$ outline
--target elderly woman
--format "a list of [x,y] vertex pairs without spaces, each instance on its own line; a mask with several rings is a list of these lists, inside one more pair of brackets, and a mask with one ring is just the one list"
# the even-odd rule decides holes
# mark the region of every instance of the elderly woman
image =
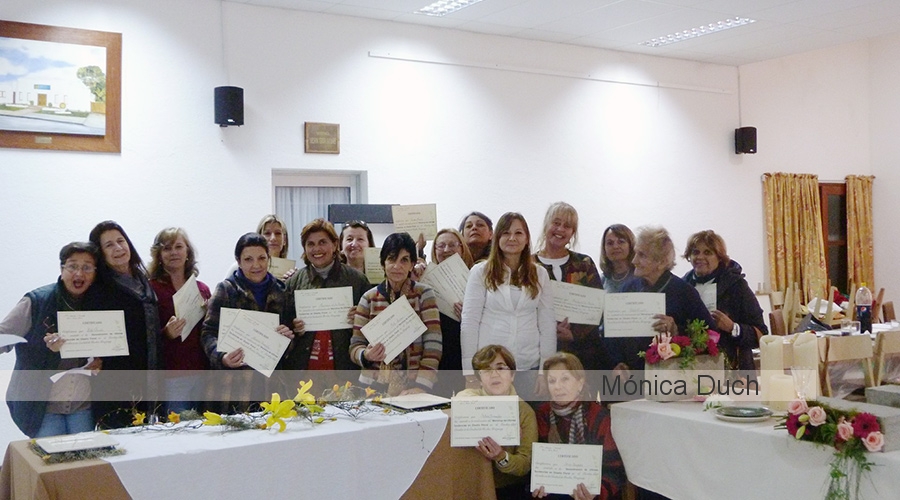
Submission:
[[[548,272],[551,280],[595,288],[603,289],[601,277],[594,262],[590,256],[574,252],[570,249],[576,245],[578,234],[578,215],[573,206],[563,202],[557,202],[550,206],[545,215],[542,233],[538,241],[540,249],[536,255],[537,260]],[[601,340],[598,325],[570,324],[568,318],[556,324],[558,350],[574,353],[593,370],[600,369],[600,360],[602,352]]]
[[759,347],[759,338],[768,331],[763,319],[763,312],[753,292],[743,275],[741,266],[728,256],[725,243],[721,236],[710,229],[693,234],[689,239],[683,257],[691,263],[693,269],[684,276],[685,281],[697,289],[709,309],[713,321],[711,325],[721,333],[720,345],[724,350],[731,369],[740,370],[748,377],[755,377],[755,367],[752,353],[752,349]]
[[239,267],[229,278],[218,284],[209,302],[207,313],[201,331],[201,342],[212,367],[224,370],[238,370],[239,372],[221,373],[213,383],[214,388],[220,392],[213,399],[220,402],[217,409],[223,412],[235,411],[240,412],[248,409],[250,401],[269,397],[264,390],[265,381],[255,375],[244,362],[245,353],[242,347],[228,352],[220,352],[218,348],[221,308],[240,309],[273,313],[279,315],[278,333],[290,339],[295,338],[291,327],[294,316],[294,307],[285,290],[284,284],[269,273],[269,249],[266,239],[258,233],[245,233],[236,243],[234,255]]
[[[571,495],[578,500],[619,498],[626,482],[624,466],[611,431],[609,410],[589,397],[586,392],[584,368],[578,358],[568,353],[560,352],[544,361],[544,374],[552,400],[539,405],[536,412],[539,442],[551,443],[598,445],[603,447],[601,491],[591,493],[581,482]],[[542,498],[546,496],[543,485],[533,492],[535,497]],[[562,495],[550,495],[559,499]]]
[[[307,224],[301,231],[301,240],[304,250],[303,257],[306,267],[300,270],[286,282],[286,288],[291,295],[296,290],[348,287],[352,289],[353,303],[357,304],[364,294],[370,287],[368,280],[361,272],[340,261],[339,238],[330,222],[320,218]],[[293,321],[294,331],[298,336],[293,349],[286,363],[286,367],[295,370],[358,370],[357,365],[352,362],[349,351],[352,334],[352,323],[355,316],[356,307],[352,306],[348,312],[348,323],[346,329],[319,331],[307,331],[302,317]]]
[[[380,261],[385,273],[385,281],[365,293],[357,306],[350,351],[351,359],[363,368],[359,381],[368,384],[377,384],[391,395],[431,392],[437,377],[437,372],[442,354],[442,335],[438,310],[433,289],[410,279],[411,271],[416,261],[416,243],[408,233],[393,233],[385,239],[380,254]],[[397,300],[406,300],[426,327],[425,331],[393,359],[386,359],[385,347],[382,343],[370,344],[361,329]]]
[[557,337],[550,279],[545,268],[534,263],[530,247],[530,234],[525,219],[521,214],[510,212],[500,216],[494,235],[489,259],[474,266],[470,272],[465,293],[461,325],[461,338],[464,373],[474,368],[471,361],[477,350],[487,345],[498,344],[508,348],[517,360],[520,371],[536,370],[533,374],[521,373],[518,384],[520,394],[531,397],[530,388],[536,380],[536,372],[542,359],[555,353]]
[[[509,499],[528,498],[528,488],[527,475],[530,471],[531,465],[532,445],[539,437],[533,409],[523,400],[519,398],[520,445],[502,447],[491,437],[487,436],[480,440],[476,448],[484,457],[494,463],[494,481],[498,500]],[[472,357],[472,363],[481,382],[481,389],[467,389],[459,393],[459,397],[517,395],[513,385],[516,374],[516,361],[512,353],[504,346],[491,344],[483,347]]]
[[[652,326],[656,332],[676,335],[685,332],[689,322],[696,319],[705,321],[707,325],[713,326],[712,318],[696,290],[680,278],[670,272],[675,264],[675,252],[673,243],[668,233],[664,228],[646,226],[638,229],[634,256],[635,274],[641,280],[633,282],[626,287],[625,292],[652,292],[665,294],[666,313],[656,315],[656,320]],[[616,367],[643,370],[645,361],[637,355],[639,351],[645,350],[652,340],[652,336],[621,339],[607,339],[607,343],[614,340],[618,351],[611,354],[618,363]]]
[[[93,243],[72,242],[64,246],[59,253],[61,274],[57,282],[29,291],[0,323],[0,333],[22,337],[26,342],[15,344],[16,360],[7,392],[6,400],[13,420],[23,433],[33,438],[90,431],[94,429],[90,400],[91,386],[87,376],[68,374],[53,384],[46,371],[62,372],[87,365],[87,369],[98,370],[102,364],[100,359],[87,360],[78,358],[61,359],[59,352],[65,341],[57,332],[57,312],[97,309],[96,289],[92,289],[99,251]],[[0,347],[0,352],[10,351],[11,346]]]
[[603,287],[607,293],[619,293],[629,281],[634,279],[634,266],[632,262],[634,255],[634,234],[627,226],[620,224],[613,224],[603,231],[600,259],[600,267],[603,273],[602,279]]
[[345,222],[342,228],[340,235],[340,250],[344,261],[352,268],[365,274],[365,248],[375,248],[375,241],[371,230],[364,221],[356,220]]
[[488,259],[490,255],[492,236],[493,238],[493,225],[491,219],[481,212],[473,211],[464,218],[459,226],[459,231],[463,236],[465,242],[468,247],[475,263],[480,262]]
[[[181,334],[186,325],[185,319],[176,317],[173,297],[185,284],[190,277],[198,274],[196,252],[184,228],[169,227],[156,234],[151,251],[151,260],[149,267],[150,284],[157,296],[159,307],[159,321],[162,326],[163,363],[166,370],[165,393],[169,411],[179,412],[193,408],[199,408],[198,403],[202,398],[201,384],[202,376],[199,371],[208,369],[209,363],[200,341],[202,321],[195,324],[186,337],[182,339]],[[207,285],[195,280],[199,295],[207,301],[211,294]]]

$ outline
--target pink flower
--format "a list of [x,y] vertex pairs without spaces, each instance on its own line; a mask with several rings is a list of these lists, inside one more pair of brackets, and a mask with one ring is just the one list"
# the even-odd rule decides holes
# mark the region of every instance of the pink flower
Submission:
[[675,336],[671,338],[671,342],[678,345],[683,348],[691,345],[691,338],[684,336]]
[[714,357],[718,355],[718,347],[716,343],[711,340],[713,339],[709,339],[707,342],[707,350],[709,354],[709,355]]
[[815,427],[819,426],[825,423],[827,419],[827,415],[824,409],[820,406],[814,406],[808,410],[809,424]]
[[671,344],[667,343],[659,343],[657,346],[657,352],[660,358],[664,360],[669,359],[675,356],[675,352],[672,349]]
[[883,447],[884,443],[884,438],[883,434],[879,431],[872,431],[863,441],[865,446],[868,451],[873,452],[881,451]]
[[720,334],[716,331],[711,329],[707,331],[708,334],[708,338],[714,342],[716,344],[718,344],[720,338]]
[[[807,412],[809,408],[806,401],[801,399],[795,399],[790,402],[788,406],[788,412],[793,415],[800,415]],[[852,433],[852,427],[851,430]]]
[[[805,436],[809,435],[811,432],[809,427],[803,426],[803,424],[799,422],[799,415],[789,414],[787,419],[785,423],[787,429],[790,435],[798,439]],[[805,427],[804,434],[797,438],[797,433],[801,426]]]
[[853,419],[852,424],[855,436],[860,439],[866,439],[871,432],[881,431],[876,417],[869,413],[860,413]]
[[837,425],[837,436],[839,440],[845,442],[850,440],[853,436],[853,427],[850,422],[846,421],[842,416]]

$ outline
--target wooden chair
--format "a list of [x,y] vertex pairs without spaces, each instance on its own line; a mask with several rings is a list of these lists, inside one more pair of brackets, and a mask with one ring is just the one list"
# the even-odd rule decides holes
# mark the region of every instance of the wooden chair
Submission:
[[883,321],[886,323],[896,320],[896,317],[893,303],[892,301],[888,301],[883,303],[882,310]]
[[875,368],[875,386],[882,385],[883,378],[885,374],[885,362],[887,357],[893,354],[900,354],[900,329],[894,331],[880,332],[877,337],[874,350]]
[[786,335],[786,329],[785,325],[784,318],[780,311],[769,312],[770,332],[771,335],[782,336]]
[[880,309],[883,301],[885,290],[884,288],[880,288],[877,294],[874,298],[872,306],[872,323],[878,323],[882,322],[880,318]]
[[856,335],[852,336],[828,337],[824,365],[825,378],[823,390],[826,396],[833,397],[833,383],[829,366],[837,362],[858,361],[862,366],[865,387],[870,387],[874,385],[875,381],[872,368],[873,350],[872,342],[869,335]]

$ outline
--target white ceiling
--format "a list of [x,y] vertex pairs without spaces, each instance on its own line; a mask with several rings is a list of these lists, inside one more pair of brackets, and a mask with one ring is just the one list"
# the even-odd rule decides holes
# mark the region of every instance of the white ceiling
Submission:
[[[799,53],[893,33],[900,32],[900,0],[486,0],[441,18],[413,14],[431,0],[229,0],[235,2],[448,28],[473,32],[563,43],[737,66],[748,63]],[[755,23],[658,48],[643,47],[639,42],[737,16],[755,19]]]

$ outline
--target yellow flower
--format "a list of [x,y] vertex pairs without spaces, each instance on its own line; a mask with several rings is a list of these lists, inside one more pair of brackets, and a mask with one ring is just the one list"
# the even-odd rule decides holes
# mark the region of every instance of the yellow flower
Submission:
[[315,419],[312,421],[316,424],[319,424],[323,422],[325,420],[324,417],[319,417]]
[[206,411],[203,415],[205,418],[202,423],[203,425],[212,426],[222,425],[223,421],[222,416],[216,413],[210,411]]
[[262,402],[260,406],[264,409],[264,414],[270,414],[266,422],[267,427],[272,427],[277,423],[279,427],[279,432],[283,432],[286,427],[285,418],[297,417],[297,413],[294,408],[295,404],[293,400],[289,400],[281,401],[280,394],[272,393],[272,402]]
[[340,385],[339,387],[336,383],[333,387],[333,392],[338,393],[340,390]]
[[174,412],[175,411],[170,411],[169,415],[167,417],[168,421],[172,423],[179,423],[180,421],[180,415]]
[[349,389],[351,386],[352,385],[350,381],[347,381],[345,384],[344,388],[347,389]]
[[365,391],[366,398],[368,398],[370,397],[378,391],[366,386]]
[[133,426],[136,426],[143,425],[146,417],[146,414],[141,412],[135,412],[133,416],[134,417],[132,423]]
[[316,400],[314,396],[308,393],[309,390],[312,386],[312,379],[307,382],[300,382],[300,386],[298,390],[297,396],[295,396],[294,401],[299,404],[315,404]]

